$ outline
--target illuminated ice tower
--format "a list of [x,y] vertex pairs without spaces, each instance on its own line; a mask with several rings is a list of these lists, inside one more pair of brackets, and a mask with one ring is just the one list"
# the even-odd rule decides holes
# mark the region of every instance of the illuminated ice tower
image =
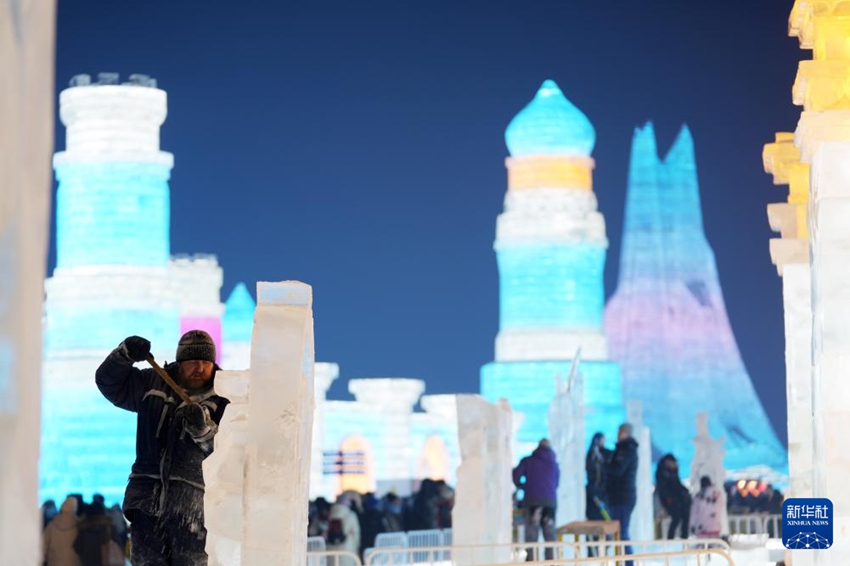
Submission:
[[67,128],[66,151],[55,153],[54,164],[58,184],[56,218],[57,265],[52,277],[46,281],[42,443],[40,496],[59,498],[70,492],[103,493],[109,501],[120,501],[134,455],[136,418],[130,413],[116,408],[102,398],[94,383],[94,371],[108,352],[130,333],[149,337],[158,361],[172,360],[182,326],[201,327],[220,338],[222,306],[219,297],[222,273],[214,257],[171,259],[169,237],[170,209],[169,178],[174,156],[159,149],[159,130],[167,114],[166,93],[146,76],[132,75],[129,81],[119,85],[117,74],[102,74],[94,85],[88,75],[78,75],[60,95],[60,118]]
[[785,452],[772,429],[744,366],[727,315],[713,253],[704,233],[692,136],[684,126],[663,161],[659,159],[652,124],[636,129],[632,145],[618,287],[606,308],[605,325],[611,347],[611,357],[621,365],[625,397],[642,401],[645,423],[651,428],[654,447],[662,453],[674,452],[685,476],[694,453],[695,418],[698,412],[708,412],[711,437],[725,437],[726,469],[737,470],[763,464],[783,473],[787,469]]
[[604,294],[603,272],[608,242],[592,185],[594,130],[586,116],[565,98],[555,81],[545,81],[532,101],[512,120],[506,131],[508,183],[504,212],[498,217],[495,245],[500,279],[500,327],[495,346],[495,361],[484,366],[481,372],[481,393],[490,401],[506,396],[514,410],[526,415],[517,437],[521,443],[535,443],[550,434],[547,419],[550,404],[556,393],[556,377],[567,379],[574,356],[580,348],[587,436],[602,430],[611,438],[625,417],[619,367],[609,360],[603,325]]

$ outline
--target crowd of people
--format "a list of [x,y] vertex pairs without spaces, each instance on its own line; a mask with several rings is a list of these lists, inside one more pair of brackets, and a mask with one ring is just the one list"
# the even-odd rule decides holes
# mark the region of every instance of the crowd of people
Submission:
[[103,496],[95,494],[91,503],[86,503],[80,494],[72,494],[67,497],[58,510],[55,501],[47,499],[42,506],[43,526],[43,537],[42,566],[124,566],[128,541],[128,527],[121,509],[117,504],[106,508]]
[[379,498],[373,493],[362,494],[352,491],[344,491],[333,504],[322,497],[310,502],[308,536],[324,538],[328,550],[346,550],[362,556],[364,550],[373,547],[377,536],[382,533],[451,528],[451,520],[454,501],[454,490],[443,480],[423,479],[415,494],[402,498],[392,491]]

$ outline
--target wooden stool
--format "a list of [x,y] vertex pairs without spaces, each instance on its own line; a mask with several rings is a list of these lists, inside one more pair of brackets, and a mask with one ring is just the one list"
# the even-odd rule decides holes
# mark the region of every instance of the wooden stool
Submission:
[[[615,541],[620,541],[620,522],[616,520],[604,521],[593,520],[591,521],[574,521],[557,528],[558,541],[563,541],[563,537],[570,534],[574,535],[574,540],[577,544],[581,535],[598,537],[602,540],[606,539],[608,535],[612,535]],[[620,549],[619,545],[615,545],[615,556],[620,555]]]

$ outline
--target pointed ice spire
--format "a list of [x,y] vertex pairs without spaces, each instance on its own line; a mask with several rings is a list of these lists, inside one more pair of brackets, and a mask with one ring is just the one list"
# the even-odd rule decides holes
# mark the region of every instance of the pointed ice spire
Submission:
[[222,321],[223,338],[225,343],[234,342],[250,343],[252,338],[255,303],[244,283],[240,282],[234,288],[225,303],[225,310]]
[[[665,210],[665,224],[668,230],[675,234],[686,232],[692,237],[703,236],[703,226],[693,138],[687,125],[683,125],[676,139],[664,159],[662,169],[661,198],[664,204],[662,208]],[[683,258],[688,256],[684,253]]]
[[541,86],[532,101],[515,116],[508,126],[505,133],[506,143],[512,157],[520,157],[532,155],[557,155],[590,156],[595,144],[595,130],[587,117],[565,97],[558,85],[552,80],[545,80]]

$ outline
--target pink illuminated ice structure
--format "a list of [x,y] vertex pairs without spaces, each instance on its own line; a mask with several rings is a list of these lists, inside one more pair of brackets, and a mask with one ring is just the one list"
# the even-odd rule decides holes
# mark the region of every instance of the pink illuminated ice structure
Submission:
[[621,365],[625,398],[642,401],[645,422],[651,429],[655,454],[673,452],[679,460],[684,477],[694,453],[694,423],[698,412],[708,412],[711,437],[726,437],[725,469],[736,470],[762,465],[787,474],[787,455],[771,426],[741,358],[726,311],[714,256],[704,234],[693,142],[689,129],[684,126],[663,162],[658,156],[652,123],[635,130],[632,146],[618,288],[606,306],[605,323],[612,358]]

